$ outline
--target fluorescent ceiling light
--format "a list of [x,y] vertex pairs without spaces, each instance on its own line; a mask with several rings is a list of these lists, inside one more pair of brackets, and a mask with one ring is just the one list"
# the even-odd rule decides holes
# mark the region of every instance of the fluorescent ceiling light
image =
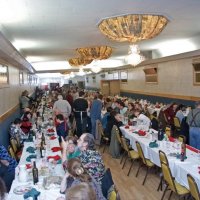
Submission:
[[26,18],[27,14],[27,10],[25,6],[24,1],[8,0],[0,0],[0,6],[1,10],[0,15],[0,22],[1,24],[14,23],[21,21]]
[[65,61],[53,61],[51,62],[42,62],[32,63],[32,65],[36,71],[43,71],[47,70],[45,71],[56,70],[62,70],[69,69],[73,68],[69,65],[69,63]]
[[152,46],[152,48],[157,49],[158,51],[161,55],[161,57],[173,55],[196,50],[197,48],[196,46],[191,40],[187,39],[178,39],[176,40],[172,40],[164,42],[162,42]]
[[26,60],[31,63],[44,61],[48,58],[47,57],[37,56],[28,56],[27,55]]
[[113,57],[109,59],[103,60],[95,60],[91,63],[83,67],[84,68],[92,68],[93,65],[94,67],[94,65],[99,67],[103,69],[104,68],[112,68],[119,67],[124,65],[124,58],[126,57],[122,56],[120,57]]
[[16,40],[12,42],[13,46],[18,50],[24,49],[28,49],[39,46],[39,43],[34,41],[28,40]]
[[39,74],[35,74],[40,78],[62,78],[60,77],[64,76],[59,73],[37,73]]

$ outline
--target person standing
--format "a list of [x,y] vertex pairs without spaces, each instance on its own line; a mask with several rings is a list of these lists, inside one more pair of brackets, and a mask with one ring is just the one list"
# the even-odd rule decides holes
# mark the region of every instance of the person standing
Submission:
[[61,114],[67,119],[68,119],[71,113],[71,107],[68,101],[67,100],[63,100],[63,96],[62,95],[58,95],[57,99],[58,97],[58,99],[54,104],[53,108],[54,114]]
[[96,120],[100,120],[101,122],[101,117],[102,103],[102,99],[103,97],[100,93],[98,96],[98,99],[97,96],[96,96],[92,103],[90,111],[90,115],[92,128],[92,134],[94,137],[95,139],[96,129]]
[[191,146],[196,148],[200,150],[200,101],[196,102],[196,108],[190,111],[187,117],[187,122],[189,125],[189,142]]
[[87,119],[87,115],[88,103],[86,99],[84,99],[84,93],[85,92],[81,91],[79,93],[79,98],[76,99],[73,104],[74,115],[75,117],[77,128],[76,133],[79,138],[83,132],[84,133],[86,131]]
[[68,127],[65,119],[63,115],[62,114],[58,114],[57,116],[56,114],[56,120],[57,124],[56,129],[57,134],[59,137],[59,141],[61,144],[62,139],[61,141],[61,137],[66,138],[68,134]]

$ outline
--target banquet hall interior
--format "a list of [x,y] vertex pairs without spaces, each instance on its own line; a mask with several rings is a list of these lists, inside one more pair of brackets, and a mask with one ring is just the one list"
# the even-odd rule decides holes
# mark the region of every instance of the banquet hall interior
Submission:
[[[16,167],[13,172],[12,182],[7,187],[6,196],[2,200],[18,200],[25,199],[24,193],[18,194],[17,187],[32,191],[35,185],[24,188],[29,182],[20,179],[20,174],[23,170],[33,175],[34,161],[38,167],[43,160],[41,146],[48,152],[45,142],[39,146],[29,146],[37,143],[29,141],[29,136],[48,141],[51,148],[59,147],[59,150],[47,155],[47,163],[52,164],[50,168],[59,168],[55,176],[63,177],[67,170],[63,157],[63,152],[66,136],[78,137],[75,143],[78,149],[81,135],[87,132],[94,136],[95,148],[101,157],[105,170],[109,168],[112,175],[112,192],[101,199],[117,200],[196,199],[200,199],[200,54],[200,0],[162,0],[158,1],[150,0],[83,0],[0,0],[0,175],[0,189],[2,179],[11,181],[11,163],[10,159],[14,159],[12,165]],[[46,190],[38,183],[36,187],[40,200],[66,199],[69,194],[63,195],[57,188]],[[10,132],[12,125],[20,124],[24,136],[18,140]],[[41,154],[41,161],[36,156],[36,161],[26,160],[27,152],[38,150]],[[70,109],[66,112],[56,106],[56,101],[68,101]],[[67,135],[61,136],[58,127],[64,121],[67,125]],[[74,102],[82,98],[86,100],[87,110],[81,110],[81,104]],[[57,153],[59,157],[55,167],[49,160],[54,159]],[[27,125],[29,121],[33,124],[27,131]],[[56,139],[51,141],[54,130]],[[4,178],[5,174],[3,170],[7,170],[8,177]],[[99,114],[98,105],[102,106]],[[101,182],[100,187],[107,184]],[[93,200],[102,198],[96,196]],[[31,121],[27,115],[31,114]],[[29,103],[25,103],[28,97]],[[41,171],[39,167],[39,179]]]

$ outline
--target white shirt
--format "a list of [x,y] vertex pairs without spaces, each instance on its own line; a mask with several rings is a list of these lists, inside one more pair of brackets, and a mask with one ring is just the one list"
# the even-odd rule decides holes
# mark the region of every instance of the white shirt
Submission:
[[144,125],[150,127],[150,124],[151,122],[149,118],[143,114],[140,114],[137,118],[139,122],[140,125]]
[[57,100],[54,104],[53,109],[54,112],[59,112],[57,113],[63,114],[64,117],[69,117],[69,116],[71,113],[71,107],[67,100],[65,100],[59,99],[61,100]]

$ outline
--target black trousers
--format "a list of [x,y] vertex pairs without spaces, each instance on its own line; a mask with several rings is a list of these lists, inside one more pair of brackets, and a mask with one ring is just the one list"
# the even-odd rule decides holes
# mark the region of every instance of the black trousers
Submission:
[[75,118],[76,120],[76,129],[77,127],[76,131],[76,134],[79,138],[82,134],[83,133],[87,132],[86,131],[87,121],[87,116],[86,118],[82,118],[82,121],[81,118]]

